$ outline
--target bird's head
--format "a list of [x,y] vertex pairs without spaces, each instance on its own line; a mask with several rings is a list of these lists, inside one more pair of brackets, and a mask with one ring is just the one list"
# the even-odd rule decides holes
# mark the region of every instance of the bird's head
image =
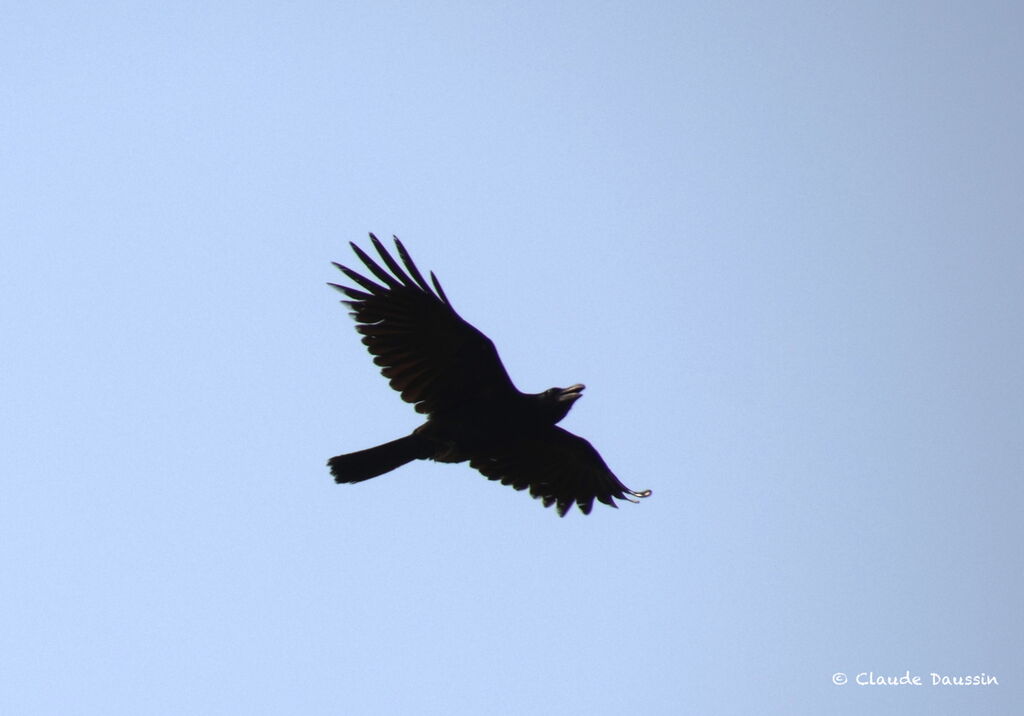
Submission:
[[540,399],[546,411],[551,417],[553,423],[559,422],[569,411],[575,401],[582,397],[582,392],[586,387],[582,384],[575,384],[566,388],[553,387],[540,394]]

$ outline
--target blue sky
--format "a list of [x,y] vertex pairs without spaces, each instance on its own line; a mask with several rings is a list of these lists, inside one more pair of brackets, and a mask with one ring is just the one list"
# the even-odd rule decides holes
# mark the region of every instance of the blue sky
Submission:
[[[1024,13],[1012,3],[434,3],[182,3],[7,4],[0,13],[0,166],[2,434],[0,711],[12,714],[352,713],[823,714],[1012,714],[1024,697],[1021,604],[1024,431],[1024,144]],[[565,517],[464,467],[420,462],[360,486],[333,485],[326,458],[395,438],[417,426],[417,417],[378,376],[335,293],[325,286],[367,231],[401,236],[423,270],[435,270],[459,312],[492,338],[521,390],[584,382],[589,390],[562,425],[588,438],[628,486],[655,491],[644,503]],[[856,686],[857,673],[900,674],[996,675],[998,687]]]

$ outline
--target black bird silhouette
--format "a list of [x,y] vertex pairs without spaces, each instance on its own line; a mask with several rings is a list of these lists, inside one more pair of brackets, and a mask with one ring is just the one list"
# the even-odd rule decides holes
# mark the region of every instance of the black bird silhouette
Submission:
[[393,238],[404,270],[372,232],[369,237],[388,270],[384,269],[354,243],[349,244],[379,284],[342,265],[334,263],[359,289],[329,283],[349,298],[341,302],[350,307],[362,340],[392,387],[420,413],[428,415],[426,422],[405,437],[365,450],[331,458],[328,464],[337,483],[357,483],[389,472],[417,458],[456,463],[465,461],[485,476],[521,491],[529,487],[531,495],[564,516],[574,502],[585,515],[590,513],[595,499],[616,508],[614,498],[632,501],[650,495],[650,490],[635,492],[621,483],[588,441],[556,426],[581,396],[584,384],[549,389],[539,394],[525,394],[516,389],[506,371],[491,340],[456,313],[433,272],[428,285],[398,237]]

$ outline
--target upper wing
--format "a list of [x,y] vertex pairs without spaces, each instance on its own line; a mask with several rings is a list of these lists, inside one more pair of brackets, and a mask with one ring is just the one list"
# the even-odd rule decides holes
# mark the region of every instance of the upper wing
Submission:
[[651,490],[635,492],[623,485],[607,466],[599,454],[588,441],[556,426],[552,426],[532,436],[525,437],[490,455],[473,457],[469,464],[491,480],[497,480],[518,490],[529,488],[532,496],[542,500],[545,507],[555,504],[559,515],[563,517],[575,502],[585,515],[590,513],[595,499],[612,507],[617,507],[613,498],[635,501],[632,497],[640,498],[650,496]]
[[369,235],[388,272],[352,242],[351,247],[373,275],[384,284],[378,284],[340,264],[334,264],[363,290],[331,284],[352,300],[342,301],[350,307],[363,341],[392,387],[420,413],[445,412],[478,402],[508,396],[516,391],[491,340],[459,316],[451,306],[436,277],[431,273],[433,288],[426,282],[401,242],[395,237],[396,248],[406,270],[401,267],[374,235]]

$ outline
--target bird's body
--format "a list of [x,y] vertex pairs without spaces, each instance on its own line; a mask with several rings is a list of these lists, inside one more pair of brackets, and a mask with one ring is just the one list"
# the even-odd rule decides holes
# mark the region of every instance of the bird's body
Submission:
[[415,459],[430,459],[440,462],[465,462],[489,478],[522,490],[527,488],[547,506],[554,504],[562,517],[574,503],[588,515],[595,499],[614,507],[614,498],[646,497],[651,491],[633,492],[620,483],[589,442],[556,426],[582,394],[583,384],[528,395],[515,389],[490,339],[456,314],[435,276],[431,274],[432,286],[425,281],[399,239],[394,239],[404,270],[372,233],[370,239],[388,270],[383,268],[354,244],[350,246],[381,284],[335,263],[360,289],[330,284],[345,294],[363,341],[393,388],[427,417],[427,421],[409,435],[376,447],[332,458],[328,463],[337,483],[359,482],[385,473]]

